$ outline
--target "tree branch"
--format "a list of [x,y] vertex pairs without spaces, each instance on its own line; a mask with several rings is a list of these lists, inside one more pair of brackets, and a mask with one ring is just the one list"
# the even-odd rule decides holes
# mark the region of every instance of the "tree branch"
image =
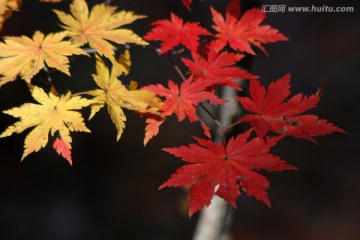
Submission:
[[[199,219],[194,233],[193,240],[229,240],[231,239],[227,230],[231,222],[231,214],[230,214],[233,210],[226,201],[216,195],[215,195],[212,200],[210,207],[205,207],[202,211]],[[228,103],[221,106],[219,111],[220,121],[223,126],[227,126],[230,125],[232,120],[235,115],[239,114],[239,110],[238,105],[236,98],[237,91],[233,88],[223,87],[222,90],[222,98],[230,100]],[[218,128],[216,133],[215,140],[217,142],[224,141],[225,134],[229,127],[224,128]]]

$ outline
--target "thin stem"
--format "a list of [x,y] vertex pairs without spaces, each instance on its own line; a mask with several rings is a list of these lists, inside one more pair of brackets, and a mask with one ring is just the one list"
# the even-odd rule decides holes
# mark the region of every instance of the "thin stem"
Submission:
[[226,131],[241,123],[241,121],[237,121],[239,122],[236,122],[232,124],[225,127]]
[[91,48],[83,48],[81,49],[87,53],[92,54],[90,53],[95,53],[99,52],[95,49]]
[[227,158],[226,144],[227,146],[226,141],[226,133],[225,135],[226,131],[224,129],[226,128],[223,128],[222,131],[222,143],[224,147],[224,159],[225,157],[227,160],[228,156]]
[[171,55],[168,54],[166,55],[169,60],[173,66],[174,68],[177,72],[180,77],[181,77],[182,81],[186,81],[186,77],[185,76],[180,69],[171,56]]
[[216,118],[216,116],[209,111],[204,105],[203,103],[199,103],[199,105],[212,119],[220,129],[223,129],[224,128],[220,121]]
[[[98,50],[93,48],[83,48],[81,49],[87,53],[91,54],[92,53],[98,53]],[[125,44],[122,46],[126,49],[130,49],[130,45],[129,44]],[[113,47],[113,51],[115,51],[119,50],[119,47]]]
[[83,92],[78,92],[71,95],[73,97],[83,95],[88,94],[88,91],[81,91]]

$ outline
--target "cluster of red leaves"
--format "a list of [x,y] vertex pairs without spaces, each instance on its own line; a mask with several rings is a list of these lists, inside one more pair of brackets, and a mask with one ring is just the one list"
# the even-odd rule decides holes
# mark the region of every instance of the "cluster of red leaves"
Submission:
[[[214,34],[204,28],[197,22],[193,23],[185,22],[172,12],[170,20],[159,20],[152,23],[153,28],[146,35],[144,39],[152,41],[161,41],[161,54],[171,55],[170,51],[181,45],[191,52],[192,59],[181,58],[182,63],[188,68],[189,77],[179,85],[170,80],[167,87],[158,84],[145,87],[165,99],[164,104],[161,110],[164,118],[176,113],[179,122],[187,118],[192,122],[200,120],[196,112],[196,106],[202,102],[207,101],[214,104],[222,104],[226,102],[215,95],[214,88],[219,85],[232,87],[240,91],[238,80],[250,80],[250,92],[251,98],[245,97],[238,98],[239,102],[250,113],[241,118],[238,123],[248,122],[252,128],[246,132],[230,139],[227,143],[216,144],[211,140],[196,138],[197,144],[175,148],[167,148],[163,150],[180,158],[188,164],[177,170],[160,188],[185,186],[190,187],[189,204],[189,214],[191,215],[211,203],[212,197],[216,194],[229,202],[232,206],[236,207],[236,200],[242,192],[254,197],[270,206],[270,202],[267,195],[269,184],[268,180],[258,172],[262,170],[269,171],[279,171],[296,168],[286,163],[278,157],[269,153],[270,149],[283,137],[288,136],[307,139],[313,141],[315,136],[345,131],[324,120],[320,120],[314,115],[299,115],[317,105],[321,95],[321,91],[308,97],[302,94],[298,94],[287,100],[290,94],[290,76],[288,75],[272,83],[266,91],[255,76],[237,66],[238,62],[247,54],[256,55],[251,46],[256,46],[267,54],[263,44],[287,40],[287,38],[276,29],[261,24],[265,18],[265,13],[258,9],[251,9],[240,15],[240,5],[238,0],[233,0],[227,7],[225,17],[211,7]],[[149,121],[147,127],[152,135],[156,135],[163,119]],[[190,8],[191,0],[183,0],[185,7]]]

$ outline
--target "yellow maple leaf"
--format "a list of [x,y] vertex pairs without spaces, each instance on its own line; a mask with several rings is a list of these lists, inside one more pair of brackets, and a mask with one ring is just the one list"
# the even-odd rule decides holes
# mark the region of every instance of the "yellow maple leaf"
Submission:
[[26,103],[20,106],[2,112],[7,114],[20,119],[20,120],[6,129],[0,136],[0,138],[6,137],[11,135],[14,133],[20,133],[29,128],[34,127],[25,139],[24,148],[23,159],[32,152],[36,152],[47,145],[49,132],[50,132],[53,137],[55,132],[58,132],[63,142],[69,147],[72,141],[70,133],[74,131],[81,132],[90,132],[90,130],[85,126],[83,117],[80,113],[73,110],[79,110],[84,107],[89,106],[93,101],[79,97],[81,96],[71,97],[70,91],[65,95],[58,96],[53,92],[47,93],[40,87],[30,85],[31,93],[33,97],[39,104],[31,103]]
[[[123,53],[119,55],[119,57],[114,61],[118,63],[117,66],[121,67],[120,68],[120,73],[117,75],[125,75],[125,76],[129,74],[131,65],[131,63],[132,65],[130,52],[127,48]],[[115,64],[116,66],[116,63]]]
[[10,17],[12,15],[13,11],[19,11],[22,0],[0,0],[0,31],[2,30],[4,21]]
[[115,12],[117,8],[106,4],[98,4],[93,7],[90,13],[89,12],[88,6],[85,0],[74,0],[70,6],[71,15],[58,10],[54,10],[58,17],[62,23],[62,27],[68,31],[68,35],[78,44],[81,46],[89,42],[89,47],[96,49],[100,55],[102,55],[114,61],[114,46],[109,41],[119,44],[134,43],[140,45],[147,45],[148,43],[143,40],[131,30],[119,27],[133,22],[147,16],[141,15],[137,15],[132,12],[126,11]]
[[125,115],[122,108],[123,108],[141,113],[147,113],[157,115],[159,115],[159,109],[162,105],[161,99],[157,97],[154,92],[146,90],[128,90],[117,77],[122,73],[123,66],[119,63],[113,62],[111,73],[102,60],[97,55],[96,70],[97,74],[93,74],[93,78],[99,89],[92,90],[87,92],[90,95],[94,96],[93,101],[96,102],[91,105],[91,113],[89,119],[91,119],[106,103],[108,112],[117,130],[117,140],[119,140],[125,127],[126,116]]
[[66,32],[52,33],[45,37],[40,31],[36,31],[31,39],[25,36],[15,37],[5,37],[4,42],[0,42],[0,74],[3,75],[0,79],[0,86],[11,81],[15,80],[17,75],[20,75],[22,79],[29,83],[34,75],[38,73],[45,65],[56,69],[70,76],[69,69],[69,60],[67,56],[74,55],[86,54],[83,50],[69,41],[63,40],[67,33]]

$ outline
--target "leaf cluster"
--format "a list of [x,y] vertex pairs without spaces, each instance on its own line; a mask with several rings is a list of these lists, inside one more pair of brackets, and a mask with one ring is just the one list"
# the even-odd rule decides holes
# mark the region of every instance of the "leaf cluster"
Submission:
[[[36,152],[47,145],[49,133],[56,138],[52,147],[72,164],[71,151],[71,142],[70,131],[91,132],[86,126],[79,110],[85,107],[91,107],[90,120],[102,108],[106,105],[109,114],[117,130],[117,140],[119,140],[125,127],[126,117],[122,109],[127,109],[145,115],[161,115],[158,111],[163,103],[153,92],[126,87],[119,78],[129,74],[131,63],[130,51],[126,50],[115,58],[115,51],[126,44],[147,45],[148,43],[129,29],[122,27],[146,16],[127,11],[117,11],[117,8],[104,3],[95,5],[90,11],[85,0],[74,0],[70,5],[70,14],[54,10],[59,19],[64,30],[59,32],[46,34],[39,31],[35,32],[32,38],[25,36],[6,36],[0,44],[0,87],[19,78],[27,83],[32,96],[39,104],[28,103],[3,112],[20,120],[5,130],[0,137],[7,137],[14,133],[19,133],[29,128],[35,127],[26,137],[22,159],[32,152]],[[48,94],[43,88],[32,85],[32,80],[41,70],[48,71],[54,69],[70,76],[70,56],[85,55],[96,59],[96,72],[92,77],[98,89],[85,91],[81,93],[74,93],[58,94],[53,84]],[[104,60],[109,59],[112,66],[110,71]],[[91,99],[85,98],[79,95],[89,95]],[[91,56],[88,52],[96,53]]]
[[[258,77],[238,66],[246,54],[255,55],[258,48],[267,55],[265,44],[289,40],[286,36],[263,22],[267,14],[256,8],[241,13],[239,0],[232,0],[223,14],[210,7],[213,24],[211,29],[207,29],[198,22],[186,22],[174,13],[169,14],[171,18],[153,21],[150,31],[142,38],[125,26],[145,17],[129,11],[120,11],[115,7],[105,3],[97,4],[90,10],[85,0],[73,0],[68,13],[54,9],[63,31],[46,34],[36,30],[32,38],[25,36],[7,36],[0,44],[0,86],[21,78],[27,83],[32,96],[37,103],[27,103],[3,112],[20,120],[0,134],[1,138],[33,128],[26,137],[22,159],[46,146],[50,135],[55,138],[52,147],[71,164],[71,132],[90,132],[79,110],[90,107],[89,121],[105,106],[117,131],[116,140],[120,139],[126,126],[125,108],[146,118],[144,145],[160,132],[159,128],[169,116],[175,114],[179,122],[187,119],[191,122],[200,122],[206,138],[193,137],[197,143],[163,150],[183,160],[186,164],[177,170],[160,188],[185,186],[189,188],[189,216],[211,203],[212,196],[218,195],[236,208],[236,199],[242,194],[252,196],[270,206],[267,190],[271,184],[261,172],[297,169],[269,151],[284,137],[302,138],[315,142],[315,136],[346,131],[317,116],[304,113],[316,106],[322,94],[322,89],[309,96],[298,94],[290,96],[290,74],[286,75],[270,84],[266,90]],[[34,77],[42,70],[54,69],[70,76],[70,56],[83,55],[94,58],[96,62],[93,77],[96,88],[77,93],[58,94],[53,84],[49,92],[33,84]],[[170,79],[167,85],[155,84],[137,88],[137,82],[132,82],[128,87],[120,79],[129,74],[132,62],[129,48],[139,46],[158,51],[160,57],[167,57],[179,75],[178,81]],[[241,81],[249,81],[249,96],[237,98],[237,104],[248,112],[230,126],[224,126],[204,104],[223,105],[232,99],[221,99],[215,90],[220,87],[231,87],[241,92]],[[222,131],[222,142],[215,144],[209,128],[196,111],[201,107]],[[225,134],[238,123],[248,128],[245,132],[227,139]],[[17,10],[19,1],[7,1],[6,9]],[[182,0],[183,4],[190,10],[192,0]],[[160,42],[160,47],[150,46],[147,41]],[[185,75],[176,63],[180,62],[186,70]]]

